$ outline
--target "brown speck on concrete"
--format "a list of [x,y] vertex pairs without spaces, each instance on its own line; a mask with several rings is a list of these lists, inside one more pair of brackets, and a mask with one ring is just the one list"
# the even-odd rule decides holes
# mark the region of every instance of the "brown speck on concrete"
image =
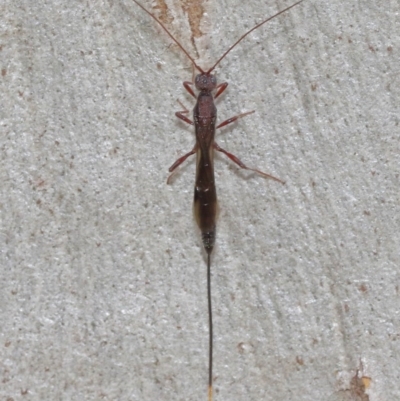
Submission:
[[168,10],[168,6],[166,4],[164,0],[156,0],[157,5],[152,8],[157,11],[157,16],[160,21],[167,26],[171,25],[172,21],[173,23],[173,18],[170,14]]
[[196,50],[197,56],[199,56],[195,42],[195,38],[199,38],[203,36],[203,33],[200,28],[201,22],[205,11],[203,6],[204,0],[182,0],[182,8],[184,12],[188,14],[188,21],[190,26],[191,32],[191,37],[190,39],[194,49]]
[[365,284],[361,284],[359,287],[359,290],[364,293],[366,293],[368,290],[367,286]]
[[352,378],[348,386],[348,388],[338,391],[333,394],[334,398],[330,396],[329,400],[333,399],[337,400],[341,400],[364,401],[370,401],[369,395],[365,392],[370,386],[372,381],[370,377],[366,376],[359,376],[359,369],[356,373]]
[[203,32],[201,31],[200,26],[204,13],[203,0],[182,0],[182,8],[185,13],[187,13],[189,22],[191,28],[192,34],[192,38],[198,38],[203,36]]

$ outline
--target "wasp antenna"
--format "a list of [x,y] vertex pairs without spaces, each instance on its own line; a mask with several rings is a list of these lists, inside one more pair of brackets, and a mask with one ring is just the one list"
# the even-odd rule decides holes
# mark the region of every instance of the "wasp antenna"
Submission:
[[227,55],[231,50],[235,47],[246,37],[252,32],[260,27],[269,21],[282,14],[294,7],[303,2],[305,0],[301,0],[284,9],[274,15],[270,17],[258,24],[248,31],[243,35],[232,45],[225,52],[217,61],[212,68],[207,71],[206,74],[210,74],[216,67]]
[[137,1],[135,0],[131,0],[135,3],[145,12],[158,23],[161,27],[168,35],[178,46],[190,60],[198,71],[204,75],[204,71],[198,66],[194,60],[185,49],[179,42],[168,30],[162,22],[153,14],[149,11]]

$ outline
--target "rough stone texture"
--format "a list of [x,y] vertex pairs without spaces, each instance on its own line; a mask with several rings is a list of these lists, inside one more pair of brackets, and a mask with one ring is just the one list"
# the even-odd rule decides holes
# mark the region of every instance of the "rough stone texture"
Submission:
[[[180,82],[191,79],[192,66],[156,25],[129,0],[97,1],[50,1],[4,0],[0,8],[0,138],[1,142],[0,313],[0,400],[120,400],[206,400],[207,362],[206,270],[200,239],[192,219],[191,206],[195,163],[189,162],[167,187],[167,167],[194,144],[192,129],[174,118],[178,98],[190,108],[193,100],[185,94]],[[250,164],[286,180],[286,186],[241,171],[218,155],[215,168],[221,207],[217,243],[213,258],[213,288],[215,319],[215,400],[293,401],[399,400],[400,332],[399,248],[400,238],[400,128],[399,5],[397,0],[306,2],[254,33],[223,61],[217,77],[231,84],[218,102],[220,121],[239,112],[255,109],[256,113],[219,132],[219,144]],[[192,42],[186,15],[167,0],[173,21],[171,28],[192,54],[198,54],[208,67],[241,33],[278,9],[278,2],[230,1],[209,3],[203,29],[213,34]]]

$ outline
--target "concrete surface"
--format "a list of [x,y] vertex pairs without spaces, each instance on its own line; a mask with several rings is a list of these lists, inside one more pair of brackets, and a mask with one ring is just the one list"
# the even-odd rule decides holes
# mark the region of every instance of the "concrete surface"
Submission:
[[[0,400],[32,400],[206,400],[207,375],[207,327],[204,253],[191,213],[195,162],[188,162],[167,186],[168,167],[194,144],[193,130],[175,118],[179,99],[190,108],[194,103],[180,84],[192,77],[192,66],[154,22],[129,0],[97,1],[49,1],[5,0],[0,7],[1,186]],[[400,206],[399,185],[400,163],[400,7],[397,0],[331,1],[307,1],[255,32],[224,60],[216,74],[230,86],[218,102],[220,121],[239,112],[255,109],[256,113],[221,131],[217,142],[247,163],[286,180],[285,186],[240,170],[220,156],[215,159],[220,208],[217,245],[213,257],[213,294],[215,317],[215,400],[289,401],[348,400],[392,401],[399,399],[400,357]],[[244,31],[290,2],[228,1],[205,2],[201,39],[193,39],[188,15],[177,2],[166,1],[167,25],[201,65],[207,67]],[[148,8],[157,3],[142,0]]]

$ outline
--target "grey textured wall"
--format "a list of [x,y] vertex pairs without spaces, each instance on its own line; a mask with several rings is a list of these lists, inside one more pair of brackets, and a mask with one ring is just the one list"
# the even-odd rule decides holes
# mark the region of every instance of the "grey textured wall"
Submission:
[[[1,187],[0,266],[0,398],[6,400],[197,400],[206,399],[207,367],[207,335],[205,262],[191,210],[195,163],[190,162],[180,170],[171,186],[166,186],[167,169],[175,159],[193,146],[193,132],[172,115],[180,108],[177,98],[190,108],[193,100],[185,94],[180,82],[192,79],[192,66],[153,22],[129,0],[97,1],[47,1],[5,0],[0,7]],[[331,1],[307,1],[253,34],[223,61],[217,77],[231,83],[218,104],[220,121],[242,111],[256,109],[256,113],[219,133],[218,143],[244,160],[285,180],[286,186],[241,171],[218,155],[215,169],[221,208],[216,249],[213,258],[213,289],[215,317],[215,400],[294,401],[399,400],[400,337],[399,242],[400,106],[400,8],[397,0]],[[202,65],[208,66],[245,30],[290,3],[229,0],[206,3],[202,29],[211,33],[198,40],[192,38],[187,16],[176,2],[167,1],[170,28]],[[367,396],[354,375],[371,378]]]

